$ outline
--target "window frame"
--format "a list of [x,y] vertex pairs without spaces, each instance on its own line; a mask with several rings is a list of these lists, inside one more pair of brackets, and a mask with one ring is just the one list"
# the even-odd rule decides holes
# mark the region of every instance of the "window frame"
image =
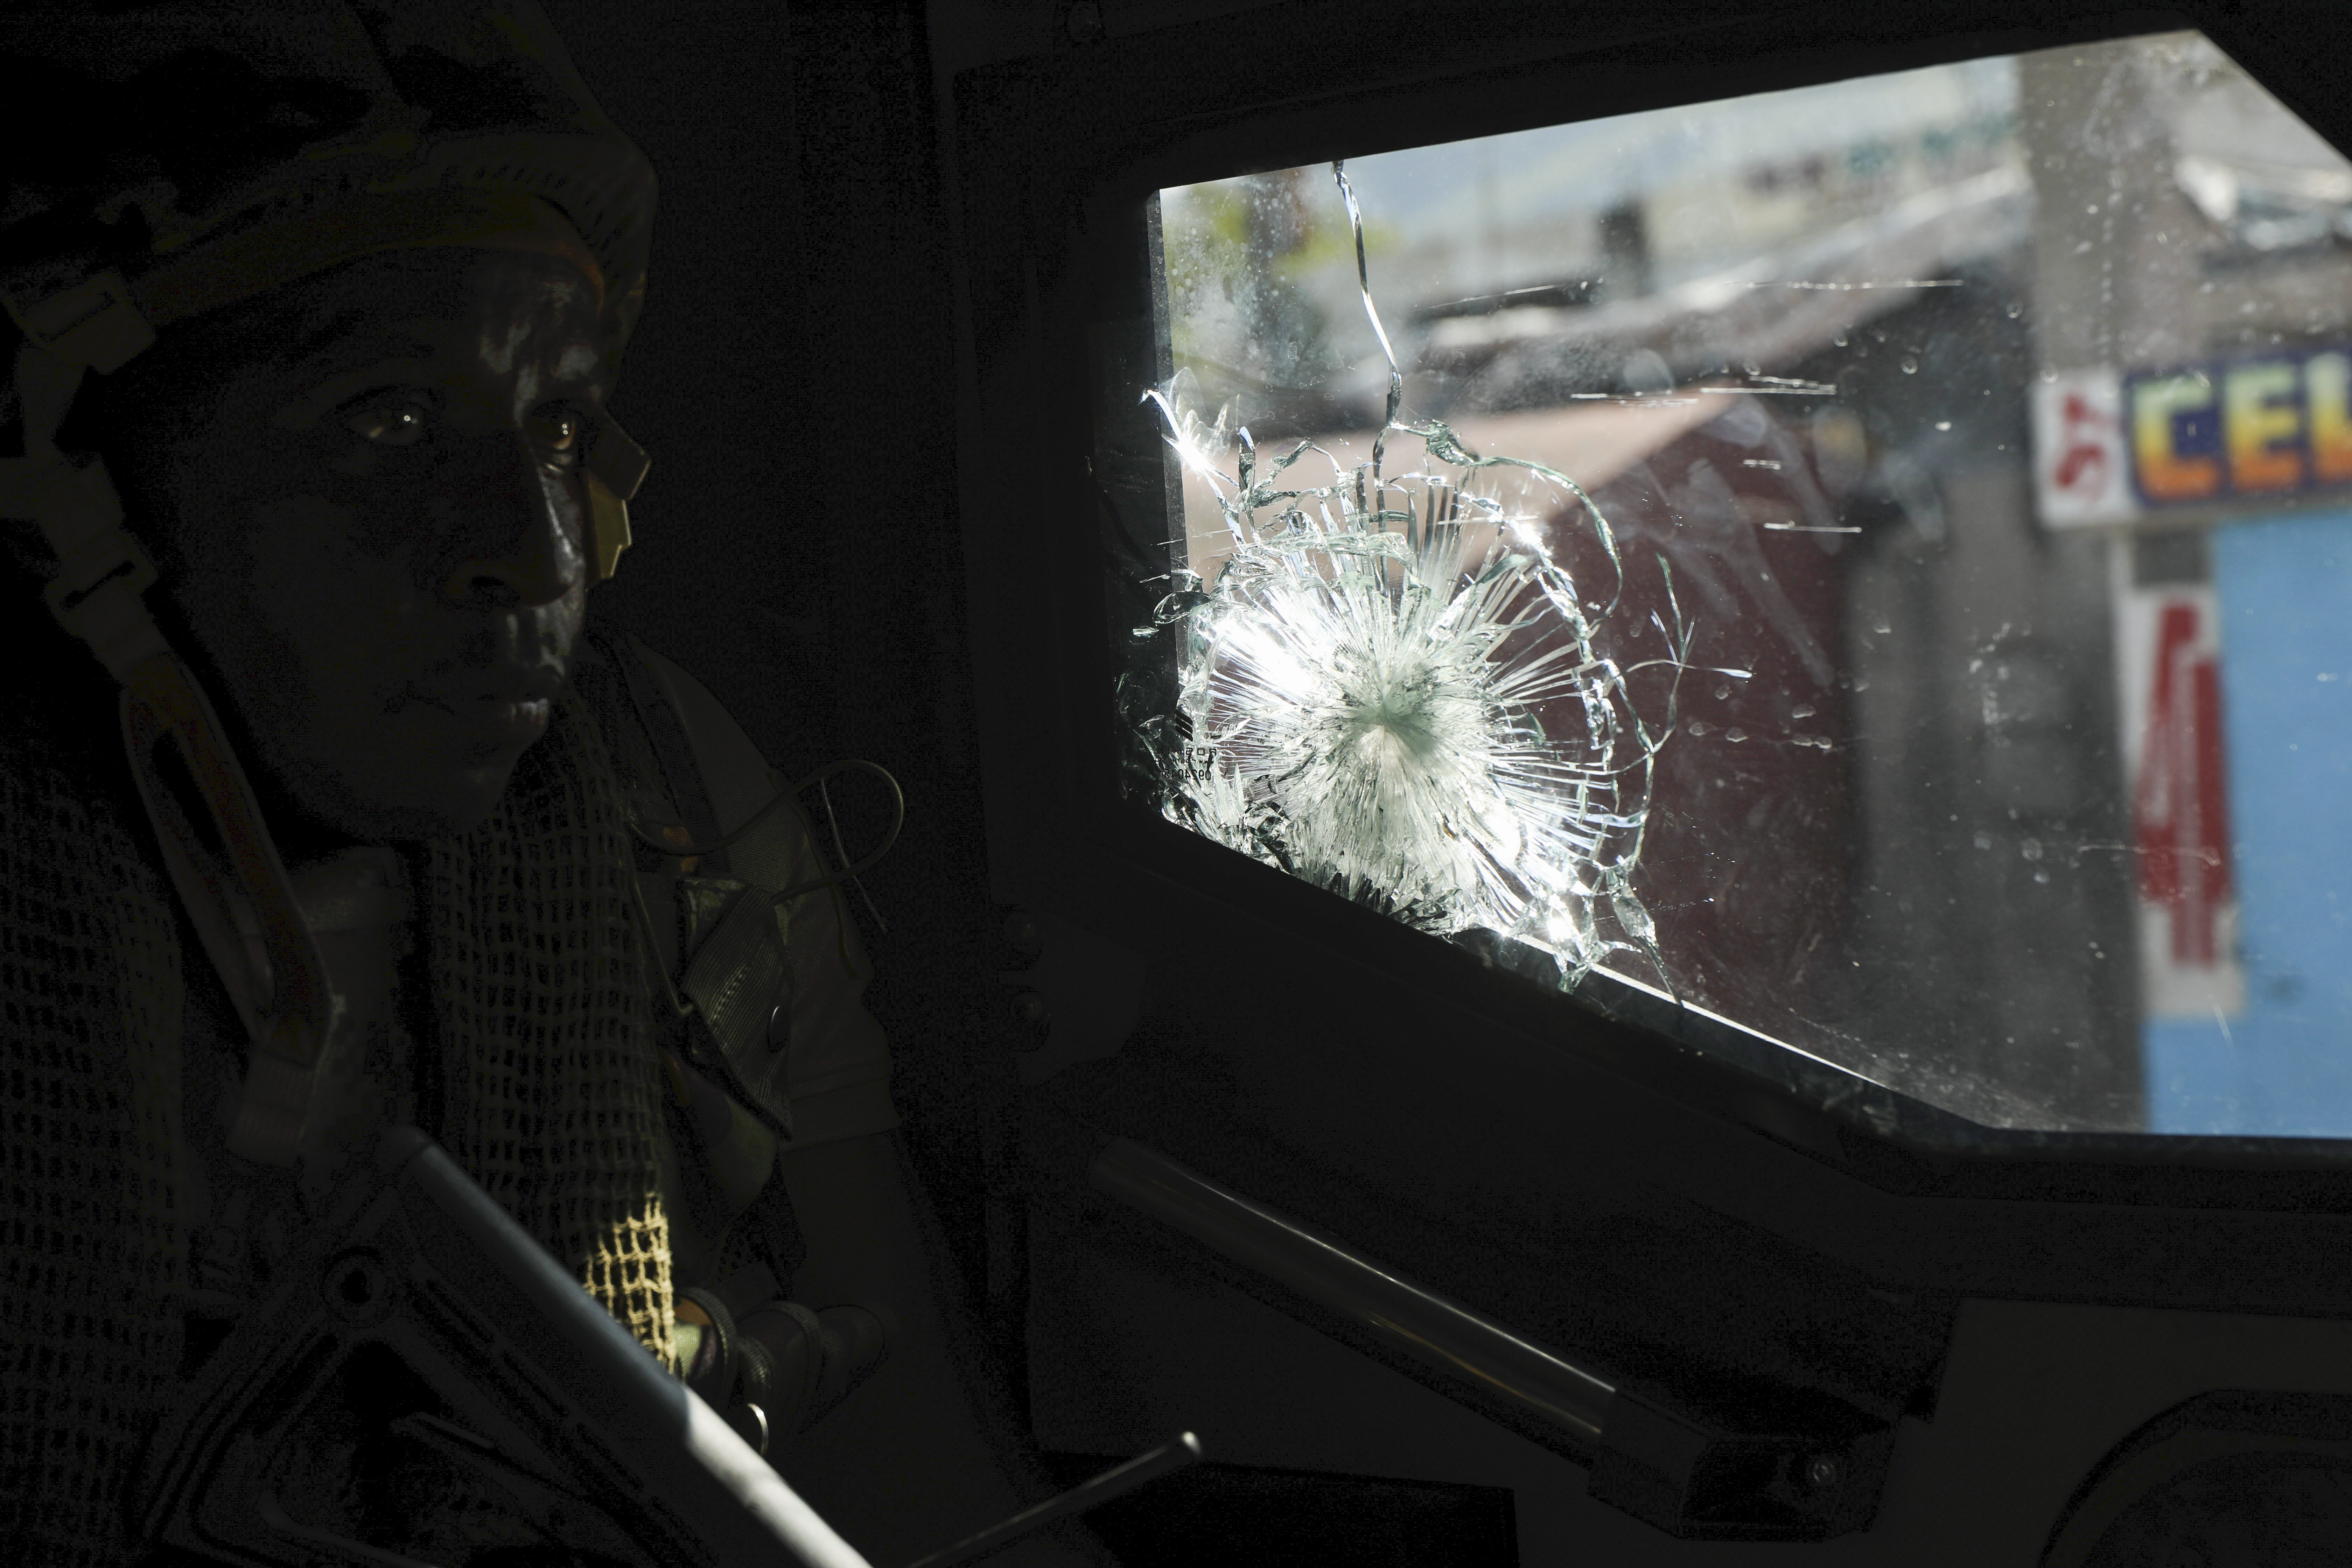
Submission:
[[[1342,1191],[1393,1147],[1395,1127],[1315,1127],[1303,1110],[1316,1072],[1413,1061],[1414,1029],[1439,1031],[1464,1077],[1485,1082],[1433,1111],[1450,1124],[1407,1163],[1441,1182],[1489,1171],[1475,1123],[1539,1128],[1582,1152],[1557,1183],[1563,1203],[1599,1182],[1727,1215],[1899,1290],[2325,1315],[2352,1314],[2352,1141],[1986,1129],[1773,1047],[1695,1048],[1648,1027],[1638,1002],[1612,1019],[1126,806],[1118,796],[1113,639],[1119,617],[1102,578],[1097,442],[1157,442],[1147,414],[1115,394],[1155,351],[1153,192],[1209,178],[2000,54],[2189,27],[2202,29],[2336,146],[2352,146],[2352,100],[2328,101],[2321,62],[2352,50],[2352,16],[2292,8],[2253,21],[2200,3],[2156,13],[2091,5],[1951,4],[1856,13],[1819,0],[1760,18],[1688,5],[1607,11],[1496,3],[1444,13],[1451,30],[1406,59],[1366,59],[1346,85],[1302,90],[1280,62],[1303,59],[1328,84],[1350,39],[1417,37],[1425,8],[1373,1],[1277,7],[973,68],[953,79],[950,166],[964,368],[960,467],[992,883],[999,901],[1055,911],[1150,954],[1159,974],[1219,973],[1218,1015],[1256,1033],[1235,1043],[1286,1111],[1251,1123],[1161,1084],[1158,1110],[1116,1127],[1247,1190],[1255,1172],[1296,1210],[1335,1229],[1385,1223]],[[1066,1106],[1105,1125],[1129,1112],[1104,1083],[1149,1074],[1115,1058],[1084,1089],[1047,1085]],[[1297,956],[1247,963],[1234,953],[1316,947],[1327,979],[1304,999]],[[1391,1247],[1358,1233],[1367,1248],[1413,1264],[1409,1235]]]

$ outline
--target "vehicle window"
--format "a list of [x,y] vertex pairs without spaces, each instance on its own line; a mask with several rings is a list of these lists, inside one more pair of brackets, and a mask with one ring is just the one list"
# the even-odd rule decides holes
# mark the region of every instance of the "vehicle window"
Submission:
[[1160,193],[1172,383],[1150,389],[1181,475],[1182,517],[1150,625],[1124,629],[1130,793],[1192,830],[1565,989],[1597,971],[1991,1126],[2346,1136],[2352,1121],[2352,166],[2200,35],[2171,34],[1938,68],[1222,180]]

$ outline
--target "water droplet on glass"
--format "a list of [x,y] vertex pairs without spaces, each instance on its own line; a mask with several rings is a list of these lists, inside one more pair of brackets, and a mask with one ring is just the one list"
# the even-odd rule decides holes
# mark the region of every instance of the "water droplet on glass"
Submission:
[[1791,709],[1791,717],[1801,719],[1814,716],[1818,710],[1815,706],[1809,703],[1800,703]]
[[1940,432],[1948,432],[1952,428],[1952,423],[1948,420],[1937,421],[1934,428]]
[[1835,346],[1843,348],[1849,345],[1849,336],[1845,331],[1841,331],[1833,335],[1832,342]]
[[1713,698],[1718,701],[1727,700],[1730,693],[1727,684],[1719,684],[1713,691]]
[[1748,737],[1743,728],[1734,727],[1725,731],[1725,736],[1727,740],[1735,742],[1744,742]]
[[1711,731],[1712,727],[1704,721],[1694,720],[1687,727],[1688,732],[1694,737],[1703,737]]
[[1900,368],[1903,374],[1916,374],[1918,368],[1918,361],[1915,356],[1906,355],[1900,363]]
[[2006,314],[2008,318],[2013,320],[2020,319],[2024,311],[2021,304],[2013,302],[2006,308]]
[[1980,851],[1989,850],[1992,845],[1992,838],[1989,833],[1979,832],[1974,836],[1973,842],[1975,848]]
[[2039,861],[2042,856],[2042,847],[2038,839],[2029,838],[2021,845],[2021,853],[2027,861]]

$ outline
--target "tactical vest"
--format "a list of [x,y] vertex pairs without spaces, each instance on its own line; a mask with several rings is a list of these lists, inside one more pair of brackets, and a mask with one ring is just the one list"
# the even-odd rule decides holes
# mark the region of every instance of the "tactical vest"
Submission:
[[656,1032],[672,1070],[663,1196],[670,1214],[674,1285],[716,1291],[737,1310],[787,1291],[805,1250],[774,1156],[793,1136],[785,1081],[790,1045],[790,973],[784,953],[791,910],[772,902],[792,878],[789,837],[801,830],[798,816],[784,812],[737,844],[697,855],[667,854],[644,841],[650,837],[681,847],[717,846],[723,837],[703,760],[639,642],[625,636],[591,629],[574,654],[572,682],[597,718],[635,829],[639,903],[646,923]]

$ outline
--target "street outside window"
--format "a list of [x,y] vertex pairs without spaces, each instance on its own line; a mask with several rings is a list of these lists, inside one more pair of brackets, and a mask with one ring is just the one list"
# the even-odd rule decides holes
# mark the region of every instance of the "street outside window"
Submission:
[[2011,1128],[2352,1136],[2352,166],[2200,35],[2171,34],[1960,64],[1237,177],[1160,193],[1171,383],[1150,389],[1185,498],[1152,625],[1126,629],[1131,794],[1197,832],[1567,990],[1601,973],[1983,1123]]

